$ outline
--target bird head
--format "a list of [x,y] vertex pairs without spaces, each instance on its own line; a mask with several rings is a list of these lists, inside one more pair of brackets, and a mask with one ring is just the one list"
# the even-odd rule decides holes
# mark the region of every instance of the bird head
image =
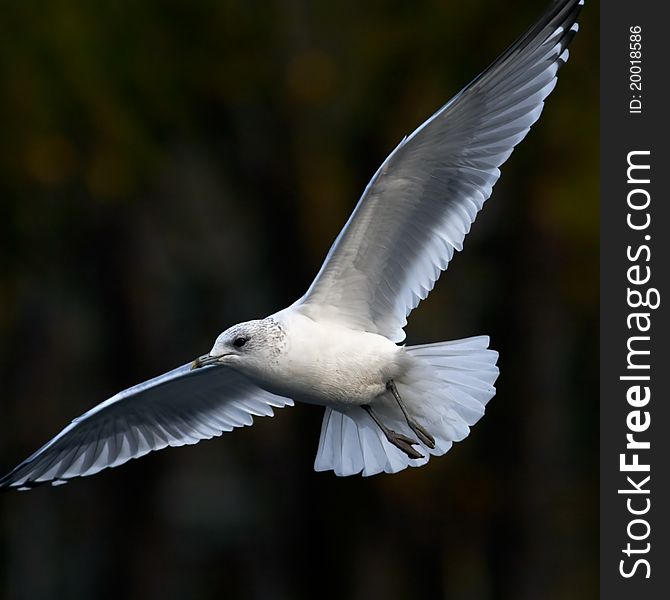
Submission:
[[243,368],[259,361],[267,361],[275,354],[281,350],[284,335],[281,326],[273,319],[267,318],[260,320],[253,320],[237,324],[222,332],[217,338],[210,352],[195,359],[192,364],[192,369],[210,365],[223,365]]

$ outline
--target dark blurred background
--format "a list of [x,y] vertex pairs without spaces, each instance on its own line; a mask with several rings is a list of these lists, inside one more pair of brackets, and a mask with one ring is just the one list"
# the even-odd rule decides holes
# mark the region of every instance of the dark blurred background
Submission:
[[[303,294],[371,175],[397,143],[486,66],[546,9],[546,1],[441,0],[356,2],[157,0],[106,2],[64,1],[3,2],[0,30],[0,470],[8,471],[73,418],[113,393],[208,351],[217,333],[236,322],[267,315]],[[67,486],[0,495],[0,599],[97,598],[383,599],[585,599],[597,596],[598,84],[598,5],[588,1],[569,60],[538,124],[513,155],[473,231],[432,294],[409,319],[408,343],[420,343],[487,333],[500,353],[498,393],[468,439],[425,467],[390,476],[342,478],[312,471],[323,410],[303,405],[196,447],[164,451]]]

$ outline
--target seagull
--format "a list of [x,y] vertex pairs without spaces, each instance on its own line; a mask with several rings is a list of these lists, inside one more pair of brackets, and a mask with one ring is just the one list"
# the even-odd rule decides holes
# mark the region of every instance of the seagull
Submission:
[[273,409],[294,405],[294,401],[326,407],[314,467],[341,476],[392,473],[426,464],[431,456],[440,456],[468,435],[495,393],[498,353],[490,349],[488,336],[412,346],[402,345],[407,316],[429,293],[465,237],[499,177],[499,169],[540,116],[546,98],[555,87],[558,69],[568,60],[568,46],[578,29],[576,21],[584,0],[556,0],[544,15],[496,60],[417,129],[401,141],[374,174],[307,292],[292,305],[263,319],[239,323],[220,333],[209,353],[164,374],[123,391],[90,409],[0,480],[0,488],[26,490],[41,484],[60,485],[75,477],[88,476],[162,448],[196,443],[253,422],[253,416],[273,416]]

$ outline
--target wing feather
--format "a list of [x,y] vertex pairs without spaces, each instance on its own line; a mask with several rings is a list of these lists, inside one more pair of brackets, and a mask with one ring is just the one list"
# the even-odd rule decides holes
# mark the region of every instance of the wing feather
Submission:
[[107,400],[76,419],[48,443],[0,480],[0,488],[27,489],[43,483],[59,484],[75,477],[91,475],[106,468],[118,466],[132,459],[169,446],[180,446],[217,436],[234,428],[252,424],[254,416],[273,416],[273,407],[281,407],[294,404],[292,400],[272,394],[258,387],[242,375],[228,368],[212,366],[193,370],[189,364],[122,392]]
[[319,273],[308,292],[293,306],[316,320],[331,320],[359,329],[384,335],[396,342],[403,341],[407,315],[428,295],[442,271],[446,269],[455,250],[462,250],[464,239],[500,175],[499,169],[541,114],[544,102],[555,86],[558,69],[568,58],[567,46],[578,29],[576,22],[583,0],[559,0],[554,2],[544,16],[482,73],[413,133],[402,141],[383,163],[368,185],[349,220],[331,248]]

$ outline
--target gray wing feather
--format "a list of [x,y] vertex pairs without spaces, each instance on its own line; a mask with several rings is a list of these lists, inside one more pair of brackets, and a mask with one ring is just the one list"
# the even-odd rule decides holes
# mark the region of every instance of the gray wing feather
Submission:
[[461,250],[464,238],[500,175],[499,168],[540,116],[545,99],[555,87],[558,68],[567,60],[569,44],[578,28],[575,22],[584,0],[561,0],[553,4],[545,15],[490,66],[412,134],[401,142],[381,166],[368,185],[349,220],[336,240],[314,282],[295,307],[315,319],[331,319],[356,328],[381,334],[396,342],[403,341],[406,317],[430,291],[456,250]]
[[166,447],[190,444],[219,435],[234,428],[252,424],[254,416],[273,416],[273,407],[293,406],[293,401],[261,389],[240,374],[228,368],[213,366],[192,370],[189,364],[121,392],[75,419],[53,439],[0,480],[0,488],[27,489],[43,483],[61,484],[72,478],[91,475],[106,468],[118,466],[129,460]]

